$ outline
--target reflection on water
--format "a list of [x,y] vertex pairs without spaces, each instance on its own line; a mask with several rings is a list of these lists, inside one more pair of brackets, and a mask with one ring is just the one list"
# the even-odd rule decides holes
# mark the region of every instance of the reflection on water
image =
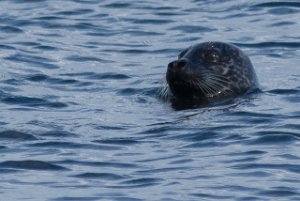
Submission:
[[[230,0],[216,1],[212,0],[202,1],[191,0],[183,2],[175,0],[161,1],[145,1],[43,0],[5,0],[0,2],[0,55],[1,63],[0,96],[0,157],[0,194],[8,200],[48,200],[55,201],[78,200],[276,200],[299,200],[300,156],[299,144],[300,140],[300,74],[298,68],[300,55],[299,34],[300,3],[296,1],[234,1]],[[167,64],[174,59],[181,50],[195,43],[214,40],[234,43],[242,48],[250,57],[258,75],[262,92],[249,97],[242,97],[227,105],[178,111],[173,110],[170,103],[159,99],[156,92],[163,84]]]

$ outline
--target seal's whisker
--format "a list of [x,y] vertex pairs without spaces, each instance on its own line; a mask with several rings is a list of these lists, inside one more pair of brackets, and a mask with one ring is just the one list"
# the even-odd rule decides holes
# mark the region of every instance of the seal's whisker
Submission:
[[225,82],[229,82],[229,79],[222,75],[218,75],[213,73],[208,73],[204,74],[205,76],[206,77],[212,78],[210,77],[212,77],[221,81]]
[[169,88],[167,87],[163,87],[160,91],[160,96],[164,97],[168,97],[167,96],[169,93]]
[[215,83],[214,82],[210,82],[208,83],[211,88],[212,88],[213,92],[212,96],[217,96],[218,95],[220,91],[220,87]]
[[228,83],[229,81],[227,79],[223,79],[219,77],[217,77],[213,75],[212,75],[207,78],[212,79],[223,83],[224,84]]
[[193,79],[194,86],[195,86],[201,90],[203,94],[205,94],[209,93],[205,87],[203,85],[200,80],[196,80],[194,81]]
[[220,91],[225,95],[229,95],[235,92],[233,90],[229,88],[225,89],[226,88],[223,83],[221,83],[215,80],[211,80],[212,84],[213,82],[214,84],[218,89],[219,87],[219,91]]
[[206,87],[204,83],[203,83],[199,80],[193,80],[194,86],[195,86],[201,90],[203,94],[209,94],[210,93],[208,88]]
[[200,87],[205,88],[206,92],[207,91],[206,95],[209,97],[213,97],[215,93],[215,91],[216,91],[214,87],[212,86],[207,82],[200,82],[199,80],[198,85]]
[[206,77],[206,81],[207,82],[202,83],[202,85],[205,83],[206,87],[210,89],[210,93],[208,93],[208,96],[212,97],[219,96],[222,94],[226,96],[229,96],[235,92],[229,88],[228,88],[225,90],[224,84],[226,83],[228,83],[221,79],[218,79],[214,76],[210,75],[212,76]]

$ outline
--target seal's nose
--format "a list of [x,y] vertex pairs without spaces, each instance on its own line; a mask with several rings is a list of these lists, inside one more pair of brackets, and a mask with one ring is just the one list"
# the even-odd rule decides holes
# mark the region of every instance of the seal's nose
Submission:
[[189,65],[189,61],[185,59],[180,59],[169,63],[168,65],[168,69],[172,71],[177,71],[183,69]]

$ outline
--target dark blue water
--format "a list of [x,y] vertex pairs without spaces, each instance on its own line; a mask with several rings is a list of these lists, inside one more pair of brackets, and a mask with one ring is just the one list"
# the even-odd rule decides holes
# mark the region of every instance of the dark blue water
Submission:
[[[98,0],[1,0],[0,5],[0,126],[0,200],[92,201],[97,200],[137,201],[142,200],[180,201],[185,200],[300,200],[300,34],[300,1],[196,0],[181,1],[177,0],[158,1],[140,0],[134,1]],[[170,104],[159,99],[156,92],[162,85],[167,63],[174,59],[181,50],[193,44],[214,40],[234,43],[242,48],[250,57],[256,69],[262,92],[249,97],[240,97],[230,105],[175,111]]]

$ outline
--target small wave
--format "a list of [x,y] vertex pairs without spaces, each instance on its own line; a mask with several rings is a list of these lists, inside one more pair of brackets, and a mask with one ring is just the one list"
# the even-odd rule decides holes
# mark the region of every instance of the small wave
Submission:
[[17,131],[11,130],[6,130],[8,131],[4,131],[0,132],[0,139],[4,139],[25,140],[37,140],[37,138],[33,135]]
[[16,48],[12,46],[6,45],[1,44],[0,47],[0,49],[7,50],[15,50]]
[[216,31],[218,29],[212,28],[201,26],[193,26],[189,25],[191,26],[183,25],[185,26],[179,26],[173,27],[169,30],[180,30],[180,31],[185,33],[189,33],[210,32]]
[[66,103],[58,102],[51,102],[45,99],[37,98],[22,96],[18,96],[8,95],[8,96],[1,98],[1,102],[8,104],[15,105],[19,105],[31,107],[40,107],[57,108],[64,108],[68,106]]
[[132,77],[129,76],[124,74],[109,72],[105,73],[102,73],[90,75],[89,74],[88,78],[93,79],[101,80],[106,79],[118,80],[123,79],[128,79]]
[[286,2],[282,1],[280,2],[272,2],[262,3],[254,5],[254,7],[300,7],[300,3],[298,2]]
[[99,125],[95,126],[95,129],[100,130],[105,130],[103,131],[107,130],[105,131],[112,130],[119,131],[127,129],[125,128],[120,126],[116,126],[104,125]]
[[18,33],[23,33],[23,30],[19,28],[11,26],[0,26],[0,32],[9,33],[15,33],[20,34]]
[[[68,196],[63,196],[65,197],[60,197],[53,199],[49,200],[52,201],[99,201],[99,196],[94,197],[78,196],[74,197]],[[136,201],[134,200],[129,200],[132,201]],[[121,201],[121,199],[119,200]]]
[[36,20],[49,21],[54,20],[52,21],[61,20],[65,19],[66,18],[55,16],[43,16],[41,17],[37,17],[33,19]]
[[300,134],[296,133],[289,132],[289,133],[282,131],[283,132],[277,131],[262,131],[256,133],[260,136],[250,140],[246,140],[247,145],[248,144],[255,145],[267,145],[288,144],[295,143],[300,141]]
[[109,144],[124,145],[130,145],[134,144],[141,143],[141,141],[131,139],[119,138],[112,138],[114,139],[110,139],[96,140],[92,142],[104,144]]
[[242,43],[233,43],[236,45],[241,47],[256,48],[267,48],[278,47],[295,48],[300,48],[300,43],[298,42],[263,42],[259,43],[254,43],[250,44]]
[[82,201],[80,200],[89,201],[97,201],[99,200],[99,196],[93,197],[87,197],[79,196],[73,197],[67,196],[65,197],[60,197],[53,199],[50,200],[53,201]]
[[79,81],[72,79],[66,79],[56,78],[52,78],[46,75],[41,74],[38,74],[30,76],[27,78],[27,80],[37,82],[46,81],[52,84],[75,84],[79,82]]
[[282,197],[283,198],[294,196],[299,196],[300,194],[300,193],[296,192],[298,191],[298,189],[286,187],[275,187],[269,190],[261,190],[256,194],[259,195],[266,196],[276,198]]
[[258,150],[250,150],[252,151],[240,152],[236,152],[227,154],[233,156],[239,155],[244,156],[250,156],[263,155],[268,153],[266,151]]
[[280,8],[275,8],[271,9],[268,11],[270,14],[277,15],[289,15],[299,13],[299,12],[298,8],[297,10],[292,8],[282,7]]
[[55,15],[59,15],[70,16],[75,15],[73,16],[88,14],[92,13],[95,11],[92,9],[75,9],[73,10],[67,11],[63,11],[55,13]]
[[210,141],[202,141],[204,142],[200,142],[192,143],[188,145],[183,146],[182,148],[201,148],[208,149],[206,148],[213,149],[214,147],[218,147],[218,148],[227,146],[228,144],[224,142]]
[[37,75],[32,75],[27,77],[26,79],[30,81],[37,82],[44,81],[50,78],[49,77],[49,76],[42,74],[35,74]]
[[36,49],[46,51],[54,51],[58,50],[58,48],[53,46],[45,45],[37,45],[33,48]]
[[267,91],[269,93],[280,95],[291,95],[300,94],[300,90],[298,89],[275,89]]
[[4,168],[0,168],[0,175],[3,174],[3,175],[8,174],[12,174],[10,173],[14,174],[20,172],[20,170],[14,169]]
[[102,150],[116,150],[121,149],[121,147],[111,146],[106,146],[94,144],[83,144],[71,142],[50,141],[49,141],[48,142],[44,142],[34,143],[27,146],[34,147],[52,147],[68,149],[85,149]]
[[292,26],[297,24],[295,22],[291,22],[285,21],[283,22],[273,23],[269,26],[272,27],[287,26]]
[[130,21],[135,24],[154,24],[152,25],[161,24],[169,24],[173,22],[173,20],[161,19],[136,19],[132,18],[134,19],[124,19],[122,20]]
[[56,65],[49,62],[53,62],[54,61],[47,58],[38,56],[34,56],[22,54],[17,53],[17,54],[10,56],[6,57],[7,60],[15,62],[28,63],[28,64],[43,68],[50,69],[55,69],[60,68]]
[[75,177],[87,179],[96,179],[113,180],[118,180],[125,179],[126,177],[115,174],[109,173],[82,173],[84,174],[80,174],[73,176]]
[[124,95],[122,96],[127,95],[131,95],[129,96],[136,94],[142,93],[144,90],[142,89],[129,88],[126,88],[118,90],[117,94],[120,95]]
[[77,23],[73,25],[69,25],[69,27],[67,28],[82,30],[89,30],[97,32],[107,31],[106,30],[104,27],[98,26],[90,23],[86,23],[86,22],[84,23]]
[[90,62],[88,61],[95,62],[106,63],[110,62],[109,63],[113,61],[110,61],[106,60],[91,56],[79,56],[75,55],[73,56],[69,56],[65,58],[66,60],[80,62]]
[[53,164],[49,162],[38,161],[32,160],[24,160],[22,161],[5,161],[0,163],[0,167],[9,168],[19,169],[38,170],[43,170],[47,171],[50,170],[54,171],[67,170],[65,167]]
[[194,194],[190,194],[192,195],[199,198],[199,199],[201,198],[202,199],[217,200],[234,200],[234,197],[232,196],[221,195],[217,195],[214,193],[211,194],[207,193],[192,193]]
[[282,170],[290,172],[299,174],[300,172],[300,165],[294,164],[279,164],[261,163],[248,163],[246,164],[241,164],[232,166],[230,167],[234,169],[245,170],[251,170],[262,169],[266,171],[269,169],[278,170]]
[[124,169],[124,168],[128,169],[137,168],[138,166],[138,165],[131,163],[113,162],[103,162],[83,161],[69,160],[65,160],[63,161],[59,161],[59,163],[65,164],[78,165],[102,167],[119,168]]
[[131,3],[109,3],[111,4],[107,4],[102,7],[104,7],[116,9],[119,8],[128,8],[133,4]]
[[13,2],[18,3],[38,3],[48,1],[46,0],[13,0]]
[[[137,179],[134,179],[121,182],[121,185],[117,186],[114,187],[116,188],[135,188],[146,187],[156,185],[160,185],[163,180],[164,179],[158,178],[141,178]],[[122,186],[123,185],[125,186]]]
[[93,83],[89,81],[82,81],[75,79],[68,79],[52,77],[42,74],[33,74],[35,75],[30,75],[25,77],[25,80],[33,82],[44,82],[49,84],[48,86],[60,85],[66,86],[71,85],[69,86],[74,86],[74,89],[70,89],[65,87],[60,87],[62,88],[57,87],[55,88],[63,91],[68,90],[80,90],[80,87],[86,88],[85,87],[93,85]]
[[[69,132],[60,130],[51,130],[53,131],[49,131],[39,134],[42,135],[44,137],[57,137],[61,138],[70,137],[78,137],[78,135],[74,133]],[[40,125],[40,122],[36,121],[30,121],[29,124],[36,125]]]
[[164,35],[164,33],[151,31],[139,30],[127,30],[129,31],[125,31],[121,34],[128,34],[132,36],[159,36]]

